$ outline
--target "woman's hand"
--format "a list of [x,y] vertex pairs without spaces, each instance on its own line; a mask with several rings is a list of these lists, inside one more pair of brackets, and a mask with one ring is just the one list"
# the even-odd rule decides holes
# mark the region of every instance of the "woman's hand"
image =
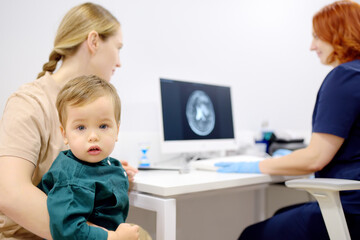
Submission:
[[128,177],[129,182],[133,182],[134,181],[134,177],[138,171],[138,169],[131,166],[130,166],[126,160],[120,160],[120,161],[122,165],[122,166],[126,172]]

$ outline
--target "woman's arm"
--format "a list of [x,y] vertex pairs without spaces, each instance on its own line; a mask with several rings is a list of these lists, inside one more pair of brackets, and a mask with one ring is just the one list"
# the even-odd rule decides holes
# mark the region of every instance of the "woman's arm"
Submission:
[[261,162],[259,166],[261,172],[274,175],[297,175],[310,174],[314,172],[318,171],[325,167],[333,158],[343,143],[344,139],[340,137],[330,134],[320,133],[313,133],[309,144],[306,148],[297,150],[288,155],[282,157],[266,159]]
[[31,179],[35,168],[34,164],[24,159],[16,157],[4,157],[0,157],[0,210],[9,217],[20,225],[37,235],[43,238],[52,239],[51,237],[49,225],[49,217],[47,207],[47,198],[45,194],[35,186],[32,183]]

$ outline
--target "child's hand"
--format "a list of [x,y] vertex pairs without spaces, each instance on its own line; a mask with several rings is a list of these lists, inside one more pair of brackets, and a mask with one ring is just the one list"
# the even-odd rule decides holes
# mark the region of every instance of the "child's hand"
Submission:
[[119,225],[115,232],[111,231],[108,232],[108,240],[112,239],[121,240],[138,240],[139,238],[139,226],[126,223],[123,223]]
[[138,171],[139,170],[129,165],[127,161],[123,160],[120,160],[120,161],[122,165],[122,166],[126,172],[128,177],[129,182],[133,182],[134,181],[134,177],[135,175]]

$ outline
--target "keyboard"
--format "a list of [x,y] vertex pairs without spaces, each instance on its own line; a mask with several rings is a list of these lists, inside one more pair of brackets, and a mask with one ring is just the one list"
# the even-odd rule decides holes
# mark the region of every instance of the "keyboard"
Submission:
[[191,162],[190,163],[190,167],[199,170],[217,171],[218,167],[214,167],[215,163],[222,162],[231,162],[250,161],[260,161],[266,158],[264,157],[249,155],[238,155],[236,156],[229,156],[217,158],[213,158],[204,160],[199,160]]

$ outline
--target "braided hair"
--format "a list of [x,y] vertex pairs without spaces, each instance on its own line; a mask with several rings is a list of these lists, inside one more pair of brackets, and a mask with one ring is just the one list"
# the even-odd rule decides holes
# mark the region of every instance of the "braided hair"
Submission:
[[105,40],[116,33],[120,25],[117,19],[106,9],[99,5],[91,3],[84,3],[71,9],[64,17],[58,28],[52,52],[50,53],[48,62],[43,65],[42,71],[38,74],[37,78],[44,76],[46,72],[53,73],[55,70],[59,61],[64,60],[65,57],[73,55],[78,49],[82,42],[86,40],[89,33],[94,30],[98,33],[101,39]]

